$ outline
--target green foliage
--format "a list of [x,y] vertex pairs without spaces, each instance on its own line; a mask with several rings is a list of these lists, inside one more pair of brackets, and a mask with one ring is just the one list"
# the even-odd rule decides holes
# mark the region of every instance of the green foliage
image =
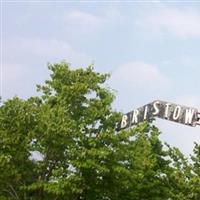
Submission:
[[[200,199],[200,149],[197,143],[194,150],[193,163],[189,163],[179,150],[163,144],[159,139],[159,130],[151,124],[145,122],[132,129],[116,132],[115,127],[122,114],[113,111],[111,106],[114,99],[113,93],[103,86],[109,75],[96,73],[91,66],[85,69],[72,70],[67,63],[63,62],[48,66],[51,72],[50,80],[45,81],[45,85],[37,86],[42,95],[23,100],[16,97],[3,103],[0,110],[0,199],[5,200],[17,199],[28,200],[96,200],[167,200],[171,199],[176,200],[190,199],[195,200]],[[33,151],[37,156],[32,156]]]
[[191,178],[189,183],[190,185],[190,199],[195,200],[196,200],[200,199],[200,145],[196,143],[195,145],[194,152],[194,156],[192,156],[193,165],[192,168],[192,173]]

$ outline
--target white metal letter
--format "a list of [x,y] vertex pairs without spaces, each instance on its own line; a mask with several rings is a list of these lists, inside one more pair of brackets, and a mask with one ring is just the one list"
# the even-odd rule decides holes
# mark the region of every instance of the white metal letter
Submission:
[[148,106],[145,106],[144,115],[144,120],[148,119],[147,118]]
[[181,110],[181,107],[180,106],[176,106],[174,110],[173,116],[173,120],[177,120],[179,118]]
[[170,103],[166,103],[165,114],[165,118],[168,118],[169,110],[169,108],[171,104]]
[[138,117],[139,111],[137,109],[133,111],[132,119],[132,123],[138,123]]
[[155,110],[155,111],[151,114],[156,115],[160,112],[159,111],[158,105],[161,103],[159,101],[155,101],[153,104],[153,106]]
[[185,118],[185,123],[188,124],[192,124],[192,121],[194,113],[195,110],[193,109],[186,109]]
[[121,129],[125,128],[127,126],[127,122],[128,116],[127,115],[123,115],[122,117],[121,124]]

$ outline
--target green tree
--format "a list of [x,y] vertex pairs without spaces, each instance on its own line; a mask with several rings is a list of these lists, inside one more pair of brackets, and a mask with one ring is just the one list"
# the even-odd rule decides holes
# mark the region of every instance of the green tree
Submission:
[[[160,131],[150,123],[145,122],[134,128],[117,132],[115,128],[122,115],[111,108],[114,96],[111,90],[105,87],[105,82],[110,75],[97,73],[91,66],[85,69],[72,69],[64,62],[48,66],[51,72],[50,79],[43,85],[38,86],[40,96],[23,100],[16,97],[3,103],[0,108],[0,199],[47,200],[103,200],[158,200],[181,199],[187,192],[190,175],[190,166],[179,151],[163,145],[159,138]],[[41,155],[41,158],[32,156],[33,151],[36,155]],[[190,185],[195,181],[194,178]]]
[[168,154],[171,160],[170,166],[171,168],[169,171],[168,178],[170,195],[171,199],[176,200],[188,200],[190,196],[191,193],[189,185],[189,182],[191,178],[191,172],[192,168],[191,164],[186,157],[182,154],[178,148],[173,148],[168,145]]
[[32,182],[34,178],[34,174],[32,172],[36,164],[30,160],[31,152],[31,147],[32,135],[35,124],[35,107],[31,100],[25,101],[19,99],[15,97],[11,100],[8,100],[0,109],[0,173],[0,199],[21,199],[23,195],[25,199],[26,194],[20,191],[20,187],[28,184]]
[[190,199],[192,200],[196,200],[200,199],[200,145],[196,143],[195,144],[194,150],[194,154],[191,158],[193,162],[192,165],[192,174],[190,180]]

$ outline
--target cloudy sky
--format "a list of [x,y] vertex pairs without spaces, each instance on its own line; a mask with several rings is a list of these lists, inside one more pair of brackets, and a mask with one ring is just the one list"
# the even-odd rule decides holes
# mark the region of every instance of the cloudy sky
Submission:
[[[116,98],[113,107],[119,111],[126,112],[157,99],[200,108],[200,2],[196,1],[175,1],[130,1],[103,1],[99,3],[88,1],[33,1],[18,1],[2,0],[1,5],[2,50],[1,61],[1,96],[5,100],[16,95],[22,98],[36,95],[35,85],[42,82],[48,78],[47,63],[59,62],[65,60],[70,63],[72,67],[85,67],[93,63],[96,70],[102,72],[110,72],[112,76],[107,85],[116,91]],[[191,153],[194,141],[200,142],[200,127],[193,128],[167,121],[157,120],[156,124],[162,132],[161,138],[170,144],[178,147],[187,155]]]

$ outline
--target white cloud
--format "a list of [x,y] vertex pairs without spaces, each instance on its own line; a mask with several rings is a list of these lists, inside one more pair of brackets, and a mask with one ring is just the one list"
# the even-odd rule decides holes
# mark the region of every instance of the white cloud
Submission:
[[130,62],[128,63],[123,65],[116,69],[112,75],[112,81],[116,83],[125,88],[135,88],[133,87],[140,88],[157,89],[162,88],[162,89],[170,86],[170,82],[169,80],[156,66],[142,62]]
[[50,62],[56,62],[65,59],[69,62],[75,64],[73,65],[78,65],[82,64],[83,65],[89,62],[91,62],[90,58],[84,53],[78,50],[73,48],[68,42],[60,40],[48,39],[33,38],[31,39],[20,39],[16,41],[10,41],[6,46],[6,50],[5,52],[6,56],[6,60],[10,60],[14,61],[21,64],[21,63],[25,61],[29,63],[34,63],[36,58],[39,62],[40,61],[45,59],[45,63]]
[[113,9],[107,9],[103,14],[99,15],[83,11],[79,10],[72,10],[72,11],[65,14],[64,19],[66,23],[66,25],[75,28],[77,28],[83,32],[87,32],[85,33],[91,32],[98,31],[110,24],[110,23],[115,22],[119,22],[120,17],[121,17],[119,12],[117,10]]
[[36,90],[35,85],[41,83],[48,78],[49,73],[47,69],[47,62],[53,63],[58,62],[65,60],[68,62],[73,64],[73,66],[82,67],[86,66],[92,62],[92,61],[86,54],[74,49],[71,45],[64,41],[57,40],[45,39],[33,38],[35,39],[21,39],[13,41],[7,42],[5,48],[4,54],[5,58],[3,65],[3,99],[11,98],[12,96],[17,95],[24,98],[34,95]]
[[166,8],[166,7],[158,10],[154,10],[154,12],[148,12],[138,21],[137,22],[138,25],[151,29],[152,32],[159,32],[164,33],[162,32],[167,32],[183,39],[188,38],[199,38],[200,36],[200,13],[194,10],[171,8]]
[[36,95],[36,84],[40,84],[44,82],[45,79],[47,79],[49,72],[48,74],[47,68],[44,64],[44,66],[39,65],[35,66],[31,64],[18,64],[10,63],[6,62],[3,66],[3,72],[2,83],[3,89],[2,96],[3,100],[10,98],[11,98],[16,95],[22,98],[26,98],[30,96]]
[[165,94],[171,87],[171,81],[161,72],[157,66],[149,64],[142,62],[129,62],[117,68],[112,74],[109,85],[116,91],[116,99],[113,105],[114,107],[119,109],[123,109],[123,112],[127,112],[131,109],[139,107],[156,99],[162,99]]
[[196,95],[193,95],[189,94],[191,95],[186,95],[180,96],[175,99],[175,103],[176,101],[177,103],[185,105],[191,107],[195,107],[199,109],[200,111],[200,96]]
[[86,27],[84,28],[90,28],[90,26],[98,26],[105,22],[105,19],[100,17],[101,16],[97,16],[93,14],[87,13],[79,10],[75,10],[70,12],[65,15],[65,19],[67,23],[72,24],[72,23],[77,25],[84,26]]

